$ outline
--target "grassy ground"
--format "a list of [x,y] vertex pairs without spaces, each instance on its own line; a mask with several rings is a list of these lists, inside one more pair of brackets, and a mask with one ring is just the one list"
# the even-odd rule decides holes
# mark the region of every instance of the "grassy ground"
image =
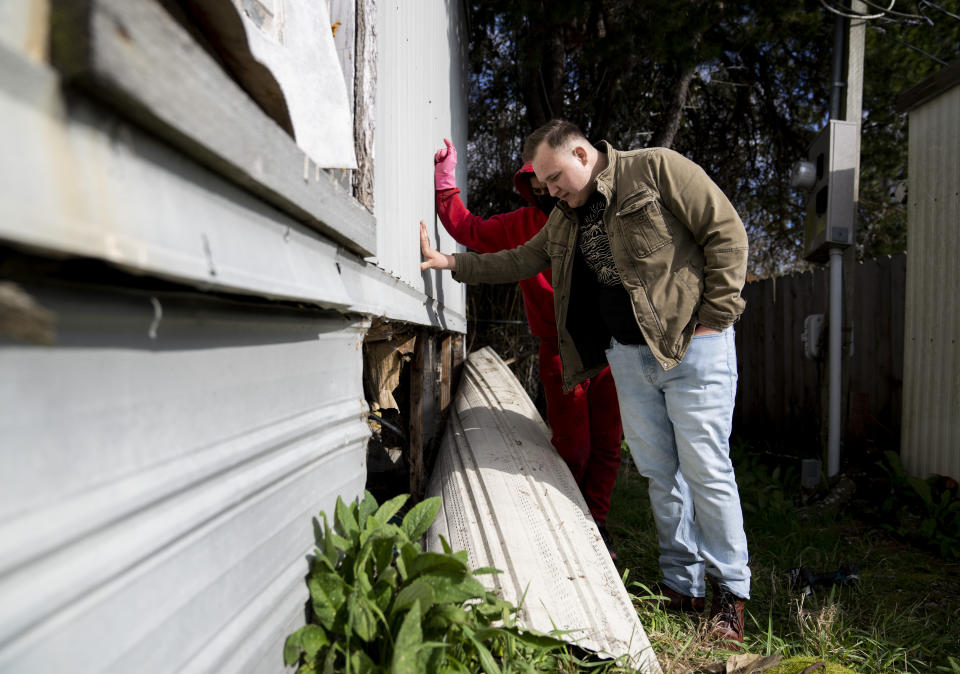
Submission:
[[[911,546],[885,528],[862,484],[853,500],[840,509],[800,508],[804,495],[792,487],[800,479],[771,462],[755,458],[744,444],[735,445],[734,456],[750,549],[753,583],[746,618],[746,650],[751,653],[809,657],[845,666],[862,674],[878,672],[960,672],[960,565],[940,554]],[[648,594],[640,583],[651,587],[659,578],[656,539],[644,480],[626,460],[615,489],[608,524],[619,554],[618,568],[627,572],[628,591],[637,596]],[[703,621],[640,606],[640,615],[665,672],[692,672],[712,663],[725,662],[729,653],[714,649]],[[823,589],[804,597],[790,588],[789,569],[804,566],[815,572],[836,571],[843,562],[853,562],[861,572],[859,586]]]

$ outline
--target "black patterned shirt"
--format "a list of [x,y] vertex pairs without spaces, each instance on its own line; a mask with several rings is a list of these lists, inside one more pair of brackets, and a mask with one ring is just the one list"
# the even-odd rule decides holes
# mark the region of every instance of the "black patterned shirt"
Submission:
[[622,344],[644,344],[645,340],[637,323],[631,299],[623,285],[613,257],[608,236],[604,226],[603,217],[606,205],[605,197],[596,190],[584,205],[576,209],[579,222],[577,255],[592,273],[582,273],[577,277],[596,286],[591,292],[595,297],[599,318],[608,333]]

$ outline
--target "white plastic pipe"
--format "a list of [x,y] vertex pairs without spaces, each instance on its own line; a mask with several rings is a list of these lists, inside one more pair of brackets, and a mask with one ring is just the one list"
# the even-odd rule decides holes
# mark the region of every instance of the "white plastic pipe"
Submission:
[[830,247],[829,256],[830,277],[829,286],[829,397],[827,477],[832,477],[839,473],[842,408],[841,404],[842,340],[842,287],[843,251],[839,246]]

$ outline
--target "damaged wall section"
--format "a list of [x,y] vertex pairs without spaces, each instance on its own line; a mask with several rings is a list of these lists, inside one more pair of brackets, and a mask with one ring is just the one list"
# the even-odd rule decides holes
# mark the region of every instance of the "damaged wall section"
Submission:
[[407,324],[379,320],[369,329],[364,340],[364,390],[369,410],[368,419],[372,434],[368,450],[368,488],[380,499],[404,492],[422,496],[426,479],[436,453],[436,445],[446,419],[464,357],[464,340],[462,335],[417,328]]

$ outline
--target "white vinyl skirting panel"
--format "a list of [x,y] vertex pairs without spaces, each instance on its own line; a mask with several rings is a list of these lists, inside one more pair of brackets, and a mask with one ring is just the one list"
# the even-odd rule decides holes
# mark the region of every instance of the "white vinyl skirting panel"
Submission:
[[282,672],[284,637],[304,623],[306,556],[313,548],[312,517],[332,510],[338,494],[348,501],[363,492],[367,436],[362,383],[363,322],[324,312],[218,300],[194,293],[121,290],[115,287],[23,286],[30,296],[57,316],[55,346],[31,346],[0,339],[0,607],[0,672]]
[[426,536],[429,549],[441,550],[440,535],[455,549],[467,549],[471,568],[494,566],[504,573],[479,578],[501,590],[505,598],[517,604],[523,599],[520,623],[541,632],[564,631],[567,639],[587,649],[617,657],[629,654],[634,666],[648,674],[662,671],[644,630],[573,477],[549,441],[547,428],[520,384],[493,350],[486,348],[469,355],[427,495],[443,497],[443,508]]

